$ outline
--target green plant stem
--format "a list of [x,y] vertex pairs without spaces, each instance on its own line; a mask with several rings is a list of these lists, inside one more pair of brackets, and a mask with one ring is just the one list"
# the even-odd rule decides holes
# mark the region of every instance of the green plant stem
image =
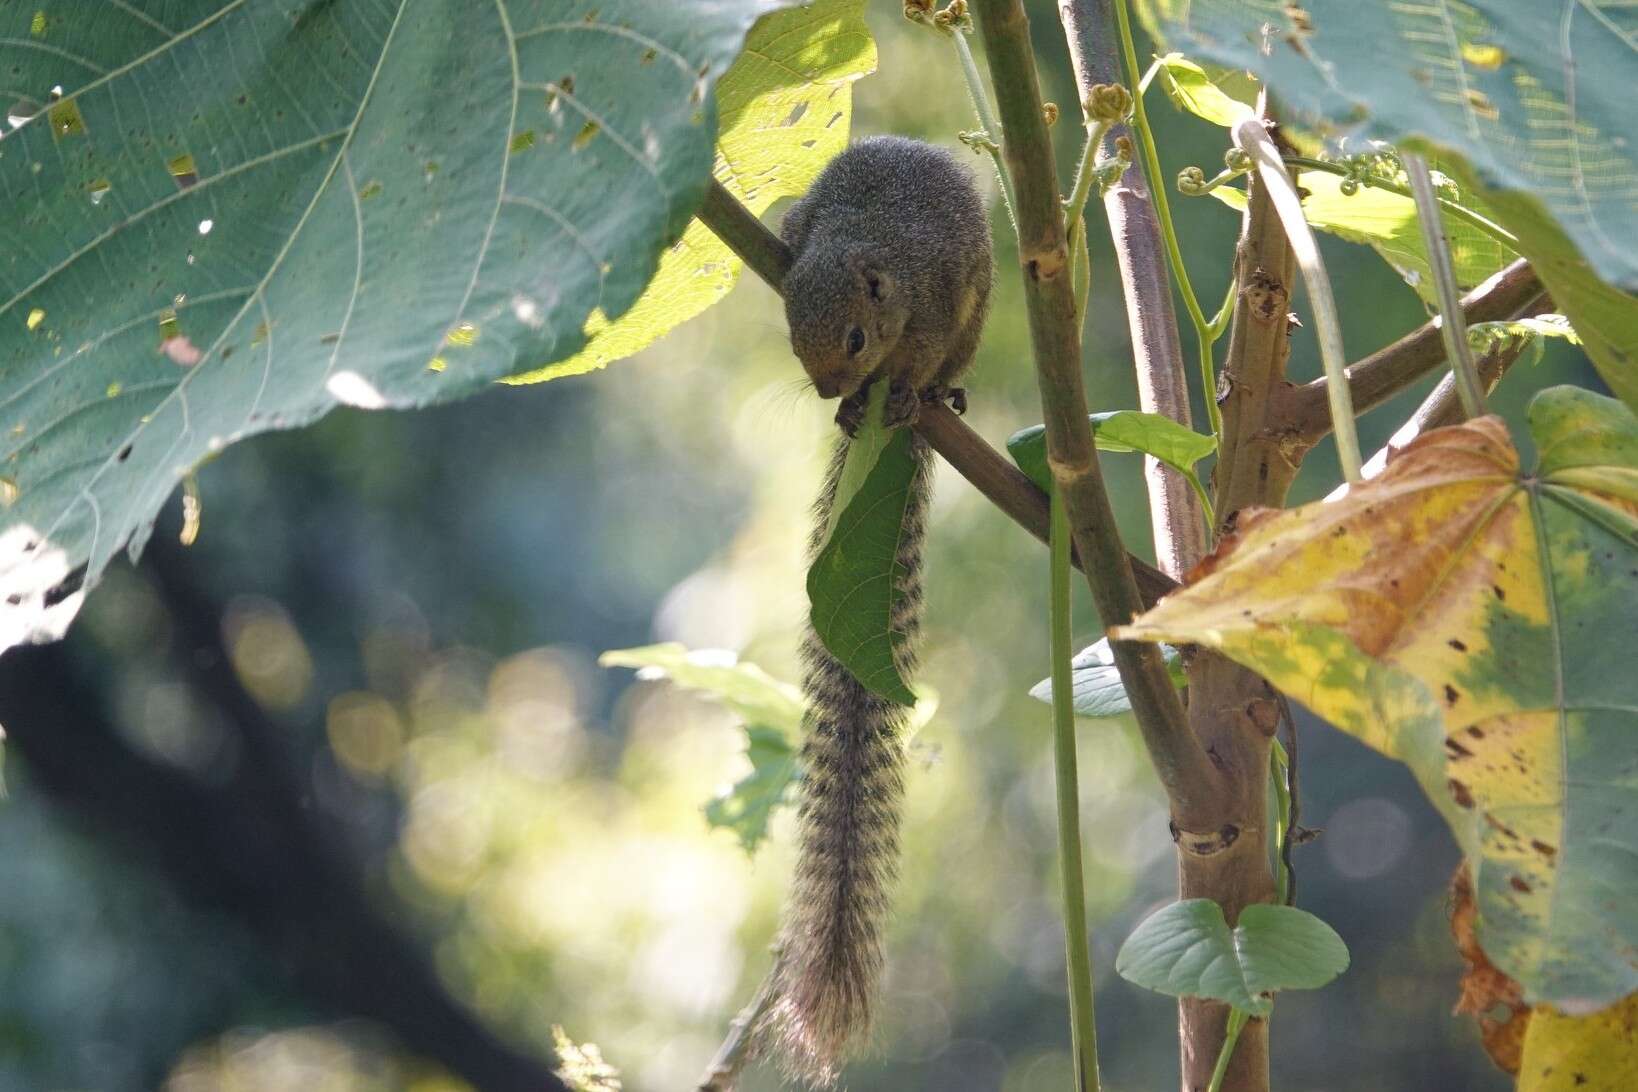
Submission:
[[1072,1040],[1077,1091],[1096,1092],[1100,1087],[1093,1002],[1092,968],[1088,942],[1078,800],[1078,771],[1071,671],[1072,641],[1070,566],[1071,535],[1066,508],[1056,489],[1051,500],[1050,549],[1050,611],[1052,696],[1057,817]]
[[[1220,438],[1222,434],[1222,421],[1216,398],[1216,381],[1212,347],[1216,339],[1189,280],[1170,212],[1166,180],[1161,173],[1161,167],[1141,92],[1134,92],[1133,126],[1145,173],[1164,239],[1167,258],[1195,332],[1200,359],[1202,394],[1212,434]],[[1115,0],[1114,4],[1124,67],[1130,87],[1140,87],[1141,76],[1132,35],[1127,0]]]
[[1241,1031],[1249,1018],[1247,1013],[1232,1007],[1229,1012],[1224,1040],[1208,1085],[1207,1092],[1219,1092],[1230,1062]]
[[[1002,150],[1014,185],[1018,223],[1018,257],[1045,426],[1048,463],[1056,489],[1063,498],[1073,536],[1100,617],[1106,626],[1124,624],[1142,608],[1100,468],[1087,414],[1079,329],[1053,149],[1043,114],[1028,20],[1020,0],[975,0],[976,11],[1007,136]],[[1111,649],[1152,764],[1167,795],[1175,825],[1184,832],[1217,831],[1221,827],[1219,774],[1186,723],[1183,706],[1155,645],[1116,640]]]
[[[1289,166],[1346,177],[1354,177],[1364,186],[1376,188],[1408,198],[1415,199],[1410,189],[1388,180],[1371,175],[1354,175],[1342,165],[1325,160],[1302,156],[1285,155],[1284,162]],[[1468,208],[1444,198],[1436,198],[1442,210],[1476,228],[1515,251],[1519,248],[1519,239],[1505,228]]]
[[1449,249],[1440,221],[1440,207],[1426,163],[1420,156],[1406,154],[1403,160],[1416,206],[1419,224],[1436,288],[1441,318],[1441,333],[1447,356],[1455,377],[1455,384],[1466,418],[1472,419],[1486,414],[1484,390],[1475,368]]
[[1075,181],[1065,211],[1068,244],[1074,260],[1073,283],[1079,316],[1084,322],[1090,285],[1090,256],[1084,215],[1096,172],[1096,155],[1111,124],[1098,119],[1091,124],[1077,169]]
[[1001,154],[1001,145],[1004,138],[1003,131],[994,113],[964,31],[957,26],[944,31],[951,36],[978,120],[990,143],[988,150],[994,164],[1004,205],[1010,222],[1016,230],[1017,222],[1010,182]]
[[1277,902],[1282,905],[1288,905],[1289,882],[1290,874],[1285,854],[1289,835],[1289,819],[1291,798],[1288,785],[1289,773],[1289,759],[1281,742],[1276,738],[1271,741],[1270,758],[1270,778],[1276,800],[1274,823],[1273,849],[1276,860],[1276,876]]

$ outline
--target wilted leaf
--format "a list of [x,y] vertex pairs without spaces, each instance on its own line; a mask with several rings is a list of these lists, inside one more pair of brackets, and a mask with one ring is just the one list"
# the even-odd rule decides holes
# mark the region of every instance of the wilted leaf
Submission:
[[1625,1092],[1638,1087],[1638,996],[1629,996],[1619,1003],[1592,1015],[1569,1016],[1548,1006],[1538,1006],[1531,1015],[1518,1074],[1517,1092]]
[[704,810],[710,826],[734,831],[747,853],[754,853],[765,836],[774,810],[784,803],[790,788],[800,777],[798,751],[787,734],[777,729],[756,725],[748,725],[746,755],[752,765],[752,771],[707,803]]
[[1237,535],[1191,573],[1192,584],[1114,635],[1125,638],[1200,643],[1220,650],[1368,744],[1409,764],[1469,855],[1478,894],[1480,938],[1493,963],[1522,984],[1530,1001],[1608,1005],[1638,988],[1638,824],[1638,674],[1631,670],[1633,619],[1638,617],[1638,420],[1621,402],[1565,386],[1542,392],[1530,407],[1530,427],[1541,457],[1534,473],[1525,474],[1498,418],[1427,433],[1397,454],[1380,477],[1352,488],[1342,499],[1283,512],[1242,512]]
[[450,0],[412,5],[356,0],[180,0],[162,5],[108,4],[46,22],[40,36],[0,41],[7,93],[23,103],[0,151],[0,189],[10,197],[0,237],[0,455],[13,498],[0,523],[0,646],[58,635],[114,554],[143,546],[158,508],[203,456],[246,435],[309,423],[341,403],[367,408],[416,406],[466,395],[524,364],[556,360],[580,349],[588,314],[621,315],[647,284],[662,250],[682,234],[707,185],[717,124],[712,88],[769,0],[606,0],[595,8],[569,0]]
[[[850,127],[852,82],[875,69],[877,50],[863,19],[864,0],[817,0],[802,7],[770,13],[758,21],[746,38],[744,49],[718,83],[719,131],[713,175],[756,215],[765,212],[778,198],[803,194],[825,164],[845,147]],[[510,383],[530,383],[591,371],[637,352],[721,299],[736,283],[743,263],[698,220],[690,223],[681,240],[663,254],[653,279],[632,308],[611,324],[597,312],[587,327],[588,345],[572,357],[506,380]]]
[[1117,956],[1116,971],[1130,982],[1171,996],[1216,999],[1254,1016],[1266,1016],[1272,1009],[1273,991],[1317,988],[1332,980],[1349,966],[1348,949],[1336,932],[1314,915],[1294,907],[1259,904],[1243,909],[1236,927],[1230,931],[1219,905],[1211,899],[1190,899],[1169,904],[1145,919],[1124,942]]
[[756,664],[740,660],[733,651],[722,649],[689,649],[677,642],[603,652],[598,661],[602,667],[637,667],[639,680],[668,679],[679,687],[714,697],[751,725],[765,725],[792,738],[797,734],[805,706],[799,689],[769,675]]
[[[1077,715],[1088,717],[1109,717],[1131,712],[1131,703],[1118,674],[1107,637],[1102,638],[1076,655],[1071,661],[1073,708]],[[1186,680],[1179,652],[1173,645],[1162,644],[1161,648],[1163,660],[1174,683],[1182,687]],[[1052,701],[1051,677],[1042,680],[1030,689],[1029,695],[1049,705]]]

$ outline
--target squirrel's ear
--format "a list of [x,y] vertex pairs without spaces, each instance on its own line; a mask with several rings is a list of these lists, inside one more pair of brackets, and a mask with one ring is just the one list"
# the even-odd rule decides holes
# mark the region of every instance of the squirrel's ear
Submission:
[[896,287],[894,279],[872,255],[858,255],[852,260],[853,268],[861,283],[867,290],[873,302],[878,303],[884,302],[893,296]]

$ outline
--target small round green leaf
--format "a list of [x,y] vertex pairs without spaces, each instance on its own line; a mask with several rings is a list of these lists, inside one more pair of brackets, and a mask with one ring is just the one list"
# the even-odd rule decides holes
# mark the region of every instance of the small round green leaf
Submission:
[[1219,1000],[1253,1016],[1265,1016],[1272,1010],[1272,993],[1282,989],[1317,988],[1347,969],[1348,952],[1340,937],[1318,917],[1293,907],[1257,904],[1242,911],[1238,927],[1230,931],[1218,903],[1206,898],[1171,903],[1140,923],[1117,955],[1116,971],[1131,982],[1168,995]]

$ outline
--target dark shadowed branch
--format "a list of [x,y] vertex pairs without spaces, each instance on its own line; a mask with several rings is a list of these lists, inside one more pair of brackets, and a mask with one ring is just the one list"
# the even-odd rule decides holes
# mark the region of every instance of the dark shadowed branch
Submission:
[[372,906],[359,878],[365,870],[344,836],[310,807],[286,729],[272,723],[239,683],[220,637],[221,609],[188,581],[171,545],[150,544],[143,568],[151,576],[172,621],[175,670],[221,727],[236,757],[208,778],[135,751],[89,695],[99,692],[91,671],[66,644],[14,648],[0,659],[0,719],[15,750],[28,762],[30,778],[59,805],[104,830],[111,841],[154,861],[189,902],[232,915],[252,928],[271,957],[321,1009],[373,1020],[389,1028],[409,1051],[435,1060],[479,1089],[501,1092],[568,1092],[549,1065],[500,1041],[446,990],[418,945]]

